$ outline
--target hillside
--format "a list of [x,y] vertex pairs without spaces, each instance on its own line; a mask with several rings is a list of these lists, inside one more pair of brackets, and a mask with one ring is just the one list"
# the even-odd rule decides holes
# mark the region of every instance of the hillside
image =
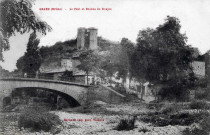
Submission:
[[42,63],[45,64],[50,64],[48,63],[59,61],[61,58],[66,57],[70,57],[75,50],[76,52],[77,47],[76,46],[77,40],[75,39],[71,39],[73,40],[69,40],[62,42],[58,42],[56,43],[52,46],[44,46],[40,48],[40,52],[42,59]]
[[[42,64],[56,63],[56,62],[60,61],[61,58],[71,57],[74,51],[75,52],[77,49],[77,39],[72,39],[62,42],[58,42],[51,46],[44,46],[40,48],[40,53],[42,57]],[[118,42],[114,42],[103,38],[102,37],[98,37],[98,46],[100,51],[104,51],[111,50],[109,49],[113,46],[119,45],[119,43]]]

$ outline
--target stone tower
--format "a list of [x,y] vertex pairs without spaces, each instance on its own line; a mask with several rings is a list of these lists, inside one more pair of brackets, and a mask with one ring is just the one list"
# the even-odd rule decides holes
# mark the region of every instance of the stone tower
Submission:
[[97,29],[95,28],[87,28],[89,29],[83,28],[78,28],[77,39],[77,49],[83,50],[84,49],[88,49],[86,50],[90,49],[92,50],[97,49]]
[[85,41],[86,29],[81,27],[82,28],[78,28],[77,37],[77,49],[80,50],[78,49],[83,49],[85,45]]
[[93,49],[97,49],[97,29],[95,28],[88,28],[89,38],[89,48],[87,49],[95,50]]
[[207,81],[207,86],[210,87],[210,51],[208,51],[205,55],[205,66],[206,64],[205,68],[206,70],[205,69],[206,72],[205,73]]

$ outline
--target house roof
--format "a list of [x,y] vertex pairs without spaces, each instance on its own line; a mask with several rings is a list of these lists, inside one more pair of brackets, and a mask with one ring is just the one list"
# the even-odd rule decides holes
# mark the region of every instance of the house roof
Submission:
[[56,73],[65,72],[67,70],[68,71],[72,71],[72,69],[64,67],[58,67],[56,68],[50,68],[40,69],[40,73]]
[[[79,71],[74,71],[73,74],[75,76],[86,76],[87,74],[83,71],[81,70],[77,70]],[[90,75],[90,76],[95,75],[95,74],[91,72],[87,75]]]

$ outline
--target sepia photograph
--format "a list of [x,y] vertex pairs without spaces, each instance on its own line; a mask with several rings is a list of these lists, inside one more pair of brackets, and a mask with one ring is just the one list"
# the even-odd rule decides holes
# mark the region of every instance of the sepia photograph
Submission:
[[0,0],[0,135],[210,135],[210,0],[205,0]]

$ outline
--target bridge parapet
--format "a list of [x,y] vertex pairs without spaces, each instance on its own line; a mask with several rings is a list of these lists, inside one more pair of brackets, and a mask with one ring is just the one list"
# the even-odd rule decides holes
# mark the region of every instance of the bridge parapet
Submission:
[[43,82],[56,83],[61,84],[72,85],[86,87],[91,87],[91,85],[89,85],[78,83],[65,81],[57,80],[50,80],[46,79],[32,78],[26,78],[12,77],[9,77],[5,78],[0,78],[0,81],[30,81]]
[[20,74],[11,74],[13,75],[9,75],[9,77],[1,77],[0,75],[0,78],[30,78],[35,79],[50,80],[55,80],[69,82],[75,82],[75,81],[74,77],[66,77],[60,76],[62,77],[55,78],[51,75],[45,74],[24,74],[26,75]]

